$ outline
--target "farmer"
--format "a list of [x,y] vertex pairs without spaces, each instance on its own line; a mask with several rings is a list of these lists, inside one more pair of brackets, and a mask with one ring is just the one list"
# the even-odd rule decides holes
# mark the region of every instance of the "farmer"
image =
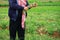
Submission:
[[25,19],[27,15],[27,10],[31,8],[37,6],[35,4],[31,4],[30,7],[27,0],[9,0],[9,13],[8,13],[10,21],[9,22],[9,30],[10,36],[10,40],[15,40],[16,38],[16,30],[18,33],[18,39],[20,40],[24,40],[25,29],[24,22],[25,24]]

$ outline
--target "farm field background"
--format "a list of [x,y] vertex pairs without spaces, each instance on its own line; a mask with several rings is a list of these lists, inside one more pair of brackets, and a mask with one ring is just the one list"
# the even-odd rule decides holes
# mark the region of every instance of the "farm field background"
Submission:
[[[54,31],[58,31],[60,33],[60,6],[57,6],[57,4],[60,3],[58,2],[56,4],[54,4],[55,6],[47,6],[47,5],[44,5],[44,6],[43,5],[41,6],[41,4],[39,4],[40,6],[36,7],[36,8],[32,8],[32,9],[28,10],[28,15],[26,19],[25,40],[60,40],[60,38],[59,37],[53,37],[53,33]],[[9,26],[8,25],[9,25],[9,17],[8,17],[8,7],[0,7],[0,40],[9,40],[9,31],[8,28]],[[38,28],[41,28],[42,27],[42,28],[45,28],[45,30],[47,30],[47,31],[50,35],[47,34],[43,34],[41,35],[41,34],[39,34],[39,32],[37,31],[38,30]],[[34,0],[32,1],[32,0],[29,0],[30,3],[34,2]],[[38,4],[39,2],[37,2]],[[3,3],[4,4],[4,2]],[[50,4],[50,5],[52,5]],[[1,0],[0,0],[1,1]],[[48,2],[49,3],[49,2]],[[7,3],[6,3],[7,4]],[[60,5],[60,4],[59,4]],[[51,35],[52,35],[52,36]],[[16,39],[17,39],[17,38]]]
[[[45,6],[43,5],[48,6],[60,6],[60,0],[59,1],[55,0],[45,0],[47,1],[43,0],[28,0],[29,3],[33,3],[34,2],[38,3],[39,6]],[[8,0],[0,0],[0,6],[8,6],[9,5]]]

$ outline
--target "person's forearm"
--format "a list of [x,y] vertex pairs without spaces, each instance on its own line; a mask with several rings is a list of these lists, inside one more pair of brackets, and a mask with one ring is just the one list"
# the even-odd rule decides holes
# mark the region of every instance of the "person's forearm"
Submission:
[[31,4],[25,7],[24,8],[25,12],[26,11],[30,9],[37,6],[37,4],[35,3],[33,4]]

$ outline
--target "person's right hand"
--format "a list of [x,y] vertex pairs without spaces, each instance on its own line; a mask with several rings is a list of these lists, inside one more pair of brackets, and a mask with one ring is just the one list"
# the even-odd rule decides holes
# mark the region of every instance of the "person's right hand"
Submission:
[[28,9],[28,7],[24,7],[24,10],[27,11]]

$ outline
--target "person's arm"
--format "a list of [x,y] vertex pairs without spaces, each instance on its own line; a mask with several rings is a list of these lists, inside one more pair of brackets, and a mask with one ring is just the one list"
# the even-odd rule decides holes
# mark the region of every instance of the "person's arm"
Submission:
[[16,9],[21,10],[22,9],[23,11],[24,7],[18,5],[17,0],[9,0],[9,5],[12,9]]
[[36,7],[38,5],[34,2],[33,4],[29,4],[27,0],[27,5],[25,5],[29,8],[27,9],[31,9],[32,7]]
[[26,6],[29,8],[27,9],[32,9],[30,7],[30,3],[29,5],[28,1],[27,2],[26,0],[27,4]]

